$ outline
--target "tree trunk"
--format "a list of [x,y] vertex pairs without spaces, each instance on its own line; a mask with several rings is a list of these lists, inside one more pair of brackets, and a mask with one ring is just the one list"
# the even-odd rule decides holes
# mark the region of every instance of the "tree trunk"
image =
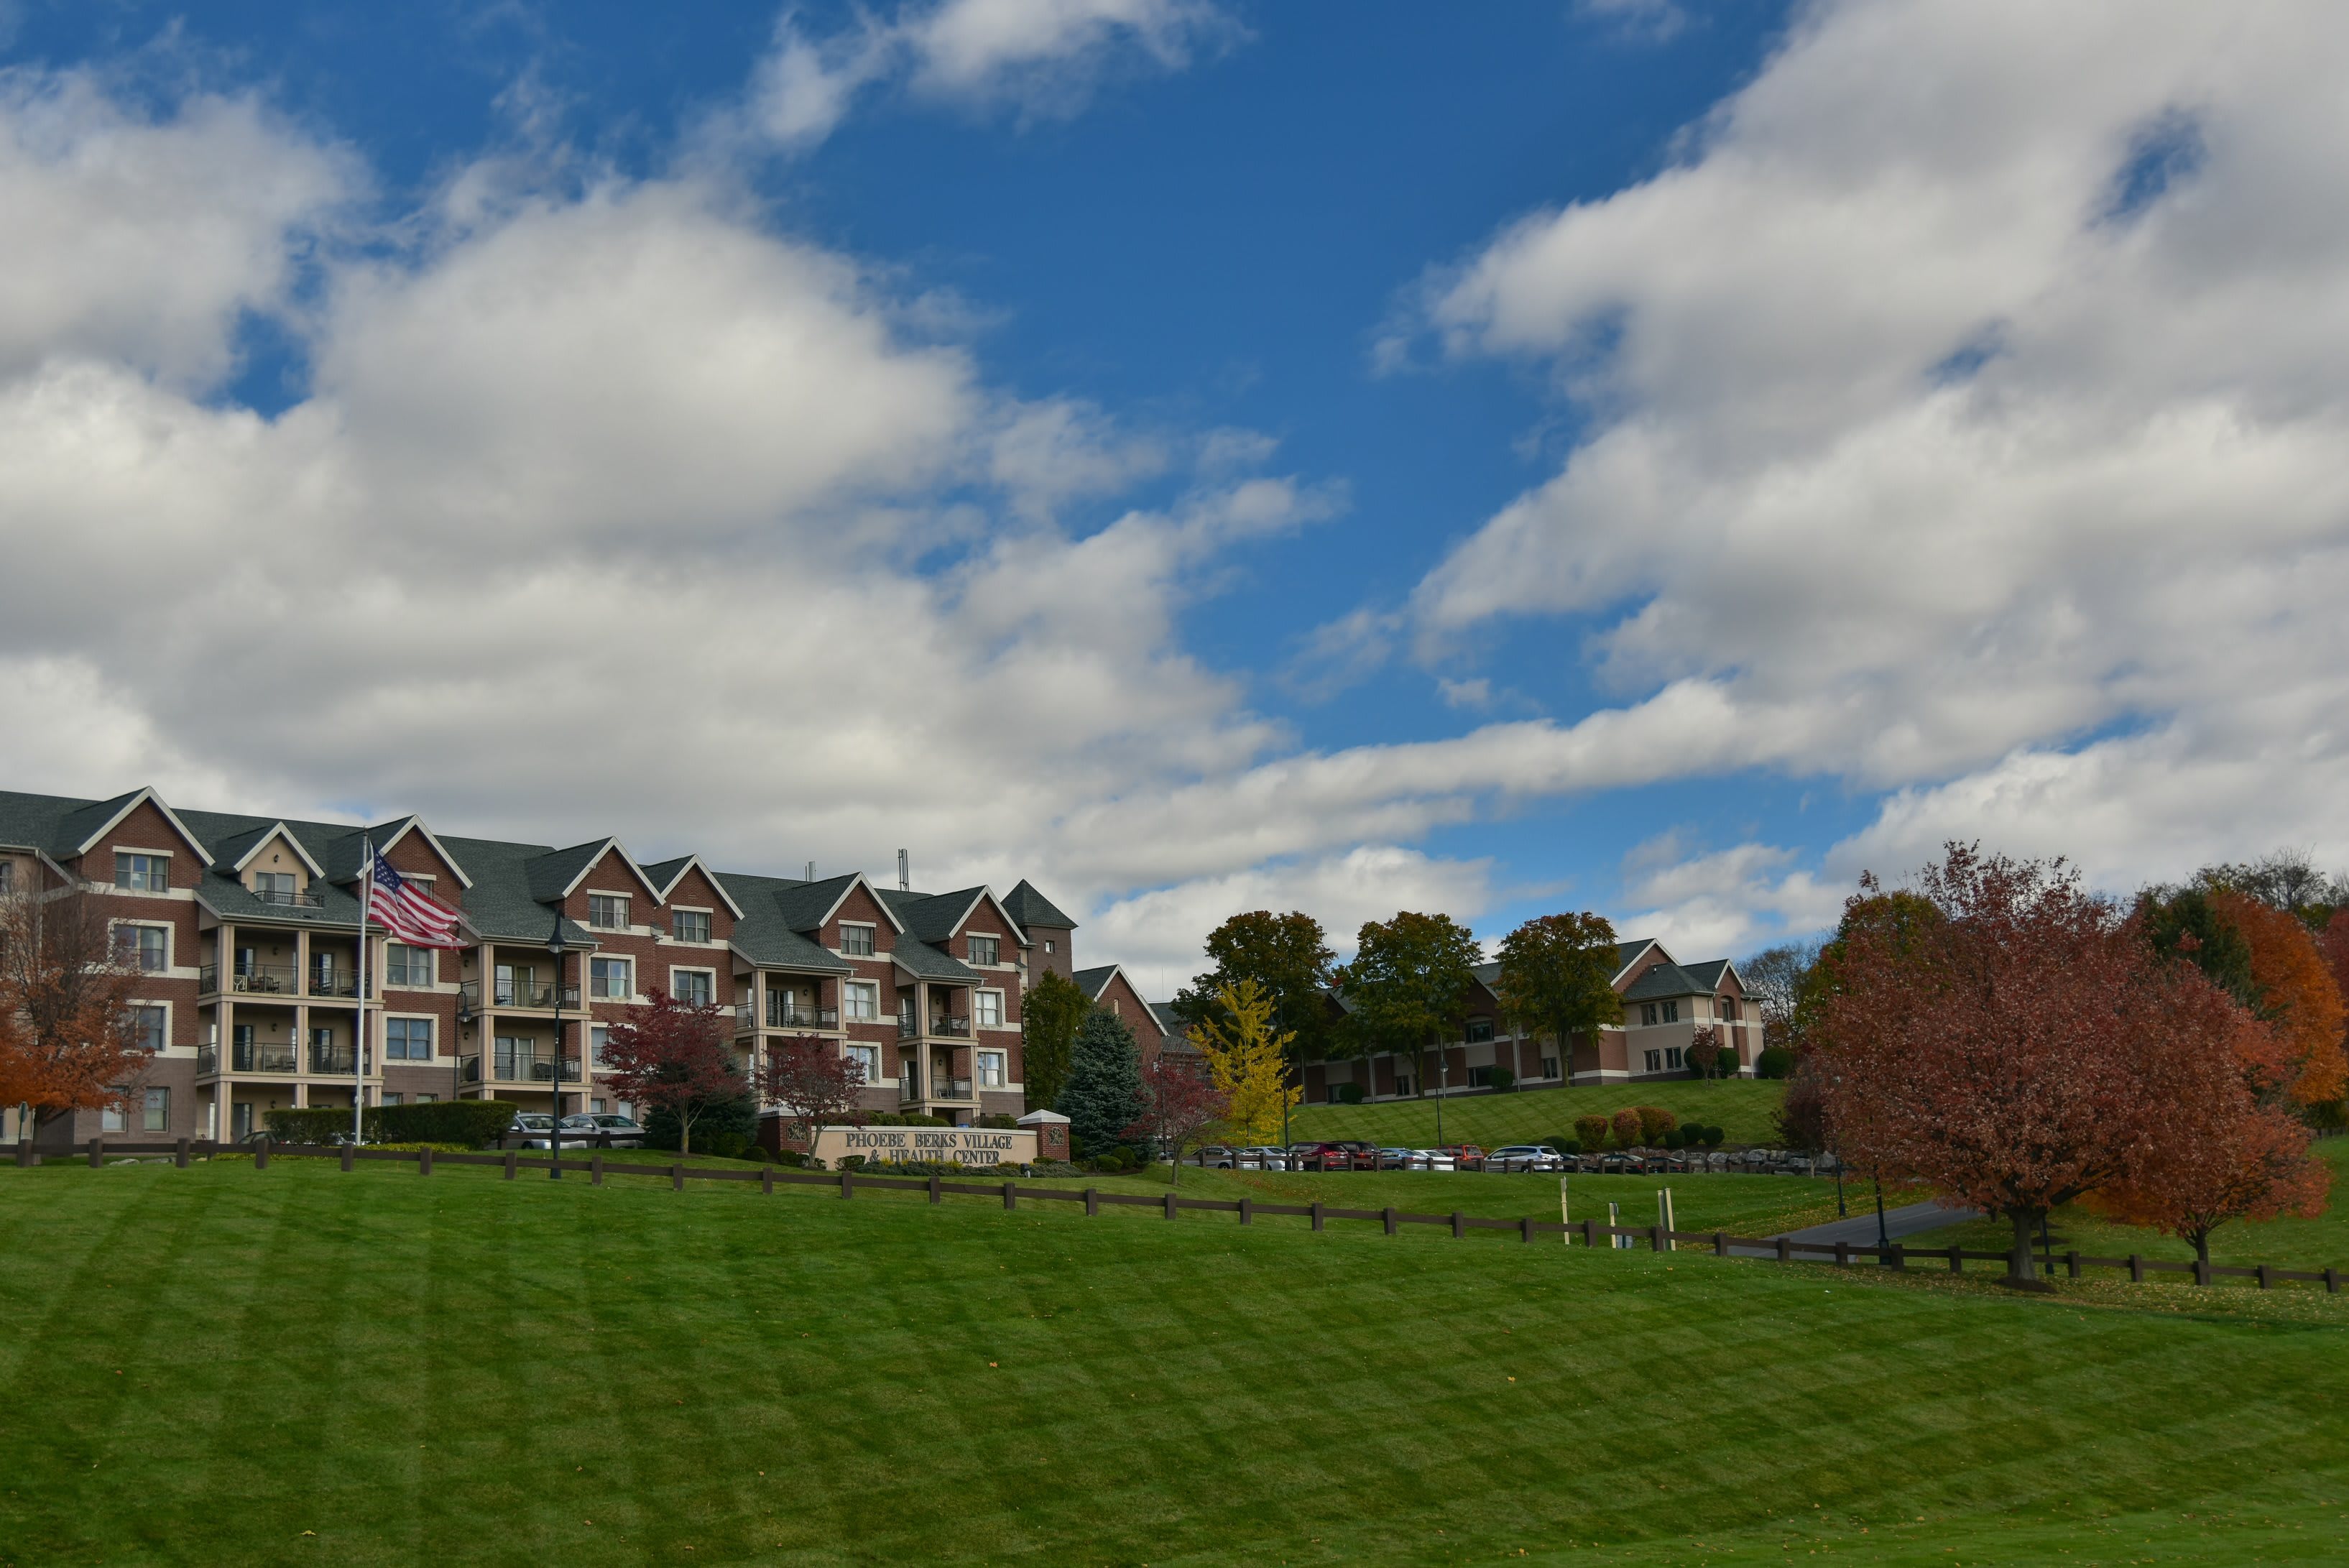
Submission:
[[2029,1281],[2037,1279],[2036,1261],[2033,1249],[2033,1229],[2037,1216],[2036,1211],[2023,1207],[2008,1210],[2013,1227],[2013,1246],[2010,1265],[2013,1278]]
[[680,1143],[679,1153],[690,1155],[690,1117],[680,1109],[679,1116]]
[[2209,1263],[2209,1231],[2204,1231],[2193,1234],[2189,1239],[2193,1242],[2199,1262],[2207,1270]]

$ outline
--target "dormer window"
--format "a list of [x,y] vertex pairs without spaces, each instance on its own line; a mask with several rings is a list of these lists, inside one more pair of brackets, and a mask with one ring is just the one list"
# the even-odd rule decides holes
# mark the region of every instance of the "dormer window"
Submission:
[[993,936],[970,936],[968,940],[968,961],[972,965],[992,966],[999,962],[999,939]]
[[672,918],[672,929],[675,940],[681,942],[706,943],[711,940],[712,916],[709,911],[676,910]]
[[591,894],[588,899],[588,923],[591,928],[607,929],[626,929],[629,924],[628,898],[623,896]]
[[146,892],[160,892],[170,890],[169,857],[144,853],[118,851],[115,855],[115,886],[118,889]]
[[272,904],[291,905],[297,901],[296,877],[291,872],[255,872],[252,889],[257,898]]
[[840,928],[840,950],[844,956],[858,957],[874,956],[875,928],[870,925],[843,923]]

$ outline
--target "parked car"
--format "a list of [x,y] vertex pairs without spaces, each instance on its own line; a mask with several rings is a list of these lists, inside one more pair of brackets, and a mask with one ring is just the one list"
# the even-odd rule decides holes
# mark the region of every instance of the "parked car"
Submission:
[[641,1148],[644,1145],[645,1128],[632,1118],[614,1113],[584,1113],[565,1116],[560,1125],[564,1143],[583,1142],[592,1147],[600,1145],[606,1138],[611,1147]]
[[1378,1146],[1362,1139],[1337,1140],[1332,1147],[1345,1154],[1351,1168],[1377,1169],[1381,1151]]
[[1435,1148],[1414,1148],[1402,1151],[1408,1157],[1411,1168],[1437,1171],[1454,1171],[1458,1168],[1456,1161],[1449,1152]]
[[1189,1161],[1206,1168],[1236,1168],[1240,1150],[1228,1146],[1206,1145],[1195,1149],[1189,1157]]
[[1414,1162],[1415,1150],[1406,1147],[1390,1147],[1381,1148],[1378,1151],[1381,1165],[1385,1168],[1409,1169],[1417,1168]]
[[1340,1170],[1351,1168],[1350,1152],[1334,1142],[1306,1142],[1288,1145],[1287,1154],[1290,1161],[1290,1168],[1307,1170]]
[[1457,1146],[1444,1146],[1441,1151],[1454,1158],[1456,1169],[1482,1169],[1487,1152],[1480,1146],[1464,1144]]
[[1555,1171],[1564,1168],[1564,1159],[1554,1150],[1543,1145],[1517,1145],[1500,1147],[1485,1157],[1485,1168],[1518,1171]]
[[524,1148],[548,1148],[557,1135],[554,1118],[546,1113],[517,1113],[509,1126],[504,1142],[511,1143],[519,1138],[518,1147]]
[[1237,1150],[1238,1168],[1271,1171],[1285,1171],[1290,1168],[1288,1153],[1285,1148],[1275,1146],[1253,1146]]

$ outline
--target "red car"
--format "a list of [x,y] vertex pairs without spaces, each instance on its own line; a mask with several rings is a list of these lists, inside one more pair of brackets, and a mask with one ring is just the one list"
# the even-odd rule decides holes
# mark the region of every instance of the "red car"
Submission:
[[1444,1146],[1442,1151],[1454,1158],[1455,1168],[1463,1170],[1482,1168],[1487,1152],[1480,1146],[1470,1145]]

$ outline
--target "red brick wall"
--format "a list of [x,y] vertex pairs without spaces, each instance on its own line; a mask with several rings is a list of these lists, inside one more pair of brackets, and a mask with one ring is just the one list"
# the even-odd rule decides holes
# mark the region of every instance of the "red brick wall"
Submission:
[[382,857],[401,875],[432,877],[428,887],[432,897],[456,909],[463,909],[464,887],[456,868],[433,849],[429,841],[423,834],[410,827]]

